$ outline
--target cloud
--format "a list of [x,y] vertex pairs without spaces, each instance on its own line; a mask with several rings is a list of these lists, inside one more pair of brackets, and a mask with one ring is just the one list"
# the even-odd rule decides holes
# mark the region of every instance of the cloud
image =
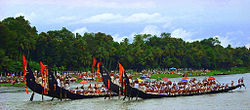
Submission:
[[104,14],[101,14],[89,17],[89,18],[82,19],[80,22],[75,22],[78,23],[99,23],[104,22],[102,23],[113,22],[117,22],[118,20],[124,18],[119,14],[106,13],[102,13]]
[[137,34],[148,34],[160,36],[161,33],[160,28],[154,25],[146,25],[142,31],[143,32],[138,33],[134,32],[127,36],[121,36],[118,34],[113,35],[114,41],[121,42],[124,38],[128,38],[130,43],[134,40],[134,36]]
[[161,32],[159,28],[160,27],[158,27],[154,25],[147,25],[143,30],[141,33],[142,34],[148,34],[160,36]]
[[69,21],[77,19],[77,17],[75,16],[61,16],[61,17],[54,19],[57,21],[61,21],[59,22],[65,21]]
[[191,32],[189,32],[181,28],[177,28],[179,29],[175,29],[175,30],[171,32],[171,36],[177,38],[181,38],[186,40],[191,38],[190,37],[194,34]]
[[250,49],[250,44],[246,44],[245,47],[248,49]]
[[84,23],[82,24],[91,23],[167,23],[171,21],[171,18],[166,16],[162,16],[161,14],[157,13],[151,13],[153,14],[145,13],[135,13],[131,15],[127,16],[124,16],[120,14],[107,13],[104,13],[96,15],[86,18],[82,19],[79,21],[74,22],[73,24]]
[[18,13],[14,16],[16,17],[20,16],[24,16],[24,18],[31,22],[31,21],[35,20],[35,18],[37,15],[33,12],[28,14],[24,13],[20,12],[22,13]]
[[121,36],[118,34],[116,34],[112,36],[114,40],[115,41],[120,42],[124,39],[128,37],[126,36]]
[[216,35],[215,37],[214,35],[214,38],[217,37],[219,41],[220,41],[222,46],[225,47],[227,47],[230,43],[232,46],[232,38],[231,40],[228,36],[224,36],[226,37]]
[[82,27],[82,28],[77,29],[72,32],[76,34],[77,33],[78,33],[82,35],[86,32],[88,32],[88,29],[86,27]]
[[158,13],[149,14],[147,13],[136,13],[131,15],[127,17],[122,18],[124,19],[123,21],[128,23],[133,22],[139,22],[154,23],[163,22],[166,20],[162,18],[164,17],[162,16]]
[[143,0],[136,1],[132,0],[96,0],[74,0],[73,2],[70,0],[53,0],[53,2],[46,0],[27,0],[23,1],[17,0],[6,1],[10,4],[21,5],[37,5],[50,6],[48,5],[57,6],[70,7],[74,8],[81,7],[86,8],[84,7],[99,8],[106,8],[123,9],[138,9],[143,8],[156,7],[156,5],[155,1]]
[[126,38],[128,38],[128,39],[131,44],[133,40],[135,35],[137,34],[134,32],[129,35],[127,36],[121,36],[118,34],[116,34],[112,36],[114,40],[114,41],[121,42]]
[[249,44],[249,40],[247,36],[246,38],[247,34],[246,34],[242,31],[232,31],[230,32],[226,32],[226,33],[221,35],[220,33],[220,35],[216,35],[215,37],[219,37],[218,38],[221,43],[221,44],[223,47],[227,47],[229,44],[233,47],[238,47],[247,46],[245,45]]
[[172,24],[171,23],[171,19],[170,21],[165,23],[162,27],[163,28],[171,28]]

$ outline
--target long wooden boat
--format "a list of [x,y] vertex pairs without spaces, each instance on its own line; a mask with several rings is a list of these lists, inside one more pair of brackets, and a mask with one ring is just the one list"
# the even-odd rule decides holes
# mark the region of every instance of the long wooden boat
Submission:
[[[243,84],[239,84],[235,86],[234,86],[219,90],[206,92],[197,93],[181,94],[170,95],[169,93],[169,95],[153,94],[146,93],[138,89],[132,87],[128,84],[125,85],[127,85],[126,88],[125,95],[129,97],[139,97],[143,99],[159,98],[168,97],[172,97],[187,96],[202,95],[207,94],[211,94],[227,92],[246,85]],[[106,68],[103,67],[105,66],[101,66],[101,74],[103,78],[103,81],[106,86],[108,86],[107,83],[108,85],[108,80],[110,80],[110,90],[118,94],[119,94],[119,86],[115,84],[111,81],[111,79],[109,75],[109,73]],[[128,78],[125,72],[125,84],[127,79],[128,82]]]
[[[106,97],[110,96],[108,94],[102,95],[84,95],[70,92],[70,91],[60,87],[57,84],[57,82],[54,76],[50,71],[49,73],[49,87],[48,94],[44,94],[45,96],[46,96],[62,99],[77,99],[94,98],[102,97]],[[36,93],[41,94],[43,94],[44,86],[43,88],[40,84],[39,84],[35,82],[35,78],[33,74],[33,73],[29,67],[28,65],[28,70],[26,75],[27,87],[29,88]],[[114,95],[118,96],[116,94],[112,94],[114,97]]]

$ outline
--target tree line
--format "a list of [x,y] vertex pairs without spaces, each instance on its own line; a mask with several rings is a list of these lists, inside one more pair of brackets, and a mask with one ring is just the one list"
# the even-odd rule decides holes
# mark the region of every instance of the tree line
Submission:
[[99,61],[100,61],[109,69],[117,69],[117,64],[118,60],[126,69],[132,69],[136,71],[139,71],[143,69],[163,69],[173,67],[181,68],[206,69],[229,69],[232,67],[249,67],[250,57],[250,51],[245,47],[240,47],[232,48],[230,44],[225,48],[221,46],[218,38],[209,38],[201,40],[201,41],[187,42],[180,38],[171,37],[171,33],[163,33],[159,36],[147,34],[138,34],[134,36],[134,39],[131,43],[126,37],[122,42],[117,42],[113,40],[112,36],[101,32],[93,33],[84,33],[84,35],[76,34],[73,33],[64,27],[60,30],[50,30],[52,31],[38,33],[35,26],[31,26],[28,20],[25,20],[23,15],[18,17],[8,17],[0,22],[0,72],[17,72],[22,71],[22,54],[24,54],[29,62],[29,65],[34,69],[39,70],[40,67],[39,62],[41,61],[49,66],[53,70],[73,70],[84,71],[91,70],[92,61],[92,57],[94,57]]

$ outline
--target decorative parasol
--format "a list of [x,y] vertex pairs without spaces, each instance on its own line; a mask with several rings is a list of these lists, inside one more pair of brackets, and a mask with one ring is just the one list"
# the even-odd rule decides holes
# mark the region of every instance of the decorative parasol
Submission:
[[169,79],[167,78],[162,78],[163,81],[169,81]]
[[182,79],[181,82],[188,82],[188,80],[186,79]]
[[86,84],[88,82],[84,80],[83,80],[79,83]]
[[215,78],[213,77],[209,77],[208,80],[215,80]]
[[187,77],[182,77],[182,79],[190,79]]

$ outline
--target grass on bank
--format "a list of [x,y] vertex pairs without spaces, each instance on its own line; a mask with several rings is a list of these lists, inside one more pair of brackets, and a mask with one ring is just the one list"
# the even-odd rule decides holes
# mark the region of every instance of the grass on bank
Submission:
[[20,82],[22,83],[14,83],[14,85],[10,83],[0,83],[0,87],[14,86],[15,87],[23,87],[25,85],[24,82]]
[[[244,67],[235,67],[231,68],[231,70],[214,70],[210,72],[196,71],[179,71],[180,73],[184,73],[188,76],[187,77],[204,76],[212,76],[220,74],[239,74],[250,73],[250,68]],[[170,78],[183,77],[183,75],[173,74],[152,74],[151,77],[152,79],[163,78]],[[133,79],[140,78],[140,75],[137,75],[133,77]]]

